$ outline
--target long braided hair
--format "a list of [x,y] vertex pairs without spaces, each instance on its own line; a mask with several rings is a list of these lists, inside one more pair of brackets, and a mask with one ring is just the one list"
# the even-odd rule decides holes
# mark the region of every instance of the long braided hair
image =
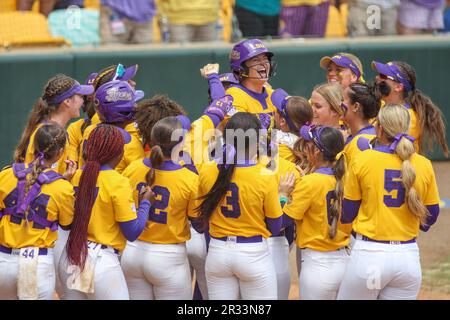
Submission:
[[49,118],[52,113],[57,110],[59,106],[52,103],[53,99],[69,89],[75,82],[75,80],[63,74],[57,74],[49,80],[45,86],[41,97],[36,102],[29,116],[27,124],[14,153],[14,162],[19,163],[25,161],[26,150],[31,136],[37,125],[43,121]]
[[[65,129],[58,124],[53,122],[42,126],[38,129],[35,136],[34,145],[37,154],[39,154],[30,165],[32,169],[31,173],[27,176],[24,191],[24,198],[26,198],[30,189],[36,182],[40,173],[44,171],[46,168],[42,162],[42,159],[48,160],[53,158],[61,149],[65,147],[66,140],[67,138]],[[25,217],[28,213],[28,207],[25,212]]]
[[114,126],[106,124],[100,124],[92,131],[86,144],[86,163],[80,178],[78,189],[75,202],[74,218],[71,231],[69,235],[67,246],[67,254],[70,264],[77,265],[83,270],[87,255],[87,233],[92,210],[95,200],[95,191],[97,180],[101,166],[122,155],[124,146],[124,139],[120,131]]

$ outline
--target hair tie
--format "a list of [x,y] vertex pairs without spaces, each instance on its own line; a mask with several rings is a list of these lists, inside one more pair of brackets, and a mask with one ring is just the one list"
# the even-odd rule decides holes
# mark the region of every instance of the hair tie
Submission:
[[415,140],[415,138],[411,136],[410,136],[406,133],[398,133],[395,137],[393,142],[392,143],[389,148],[391,152],[392,151],[395,151],[396,148],[401,139],[404,137],[412,142],[416,141]]
[[335,160],[337,161],[342,157],[346,158],[345,157],[345,153],[343,149],[342,151],[337,154],[336,153]]

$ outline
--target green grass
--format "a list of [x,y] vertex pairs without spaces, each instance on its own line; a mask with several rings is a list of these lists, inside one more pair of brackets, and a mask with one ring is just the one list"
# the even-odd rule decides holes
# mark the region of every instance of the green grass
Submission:
[[445,293],[450,295],[450,256],[442,261],[435,264],[429,268],[423,270],[423,280],[422,284],[423,288],[431,291]]

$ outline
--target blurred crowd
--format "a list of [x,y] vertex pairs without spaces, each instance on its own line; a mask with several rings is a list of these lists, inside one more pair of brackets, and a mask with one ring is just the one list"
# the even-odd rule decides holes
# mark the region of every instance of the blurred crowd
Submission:
[[[361,36],[419,34],[441,32],[450,32],[450,0],[191,0],[187,1],[183,0],[16,0],[17,10],[31,10],[35,2],[39,2],[39,11],[48,17],[54,10],[65,9],[73,5],[83,8],[95,8],[99,11],[98,24],[98,31],[101,44],[126,43],[174,42],[179,43],[203,41],[236,41],[243,37],[289,38],[294,37],[325,37],[331,13],[343,19],[344,29],[342,36],[357,37]],[[155,41],[155,31],[159,37]]]

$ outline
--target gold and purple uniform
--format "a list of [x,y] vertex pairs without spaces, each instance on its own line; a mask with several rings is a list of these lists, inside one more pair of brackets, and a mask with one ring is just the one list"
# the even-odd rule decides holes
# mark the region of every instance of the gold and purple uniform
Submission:
[[[67,226],[72,223],[74,211],[74,190],[72,185],[64,179],[58,179],[47,184],[43,184],[39,195],[31,202],[34,212],[41,217],[51,222],[57,221],[61,226]],[[55,240],[59,237],[57,231],[52,231],[51,228],[41,225],[34,221],[29,222],[12,215],[4,215],[0,220],[0,244],[9,248],[37,247],[42,248],[53,248]],[[11,167],[0,172],[0,210],[7,208],[14,207],[17,203],[17,190],[18,180],[14,174]],[[51,170],[47,169],[43,172],[48,172]]]
[[[150,209],[149,215],[149,219],[143,232],[138,239],[145,242],[165,244],[173,244],[185,242],[190,239],[190,229],[188,221],[188,217],[197,217],[195,210],[198,187],[198,175],[191,171],[181,166],[170,161],[166,161],[157,169],[155,169],[155,182],[151,189],[156,195],[156,200]],[[146,185],[146,175],[151,167],[150,162],[148,158],[133,161],[122,174],[130,180],[133,190],[135,201],[138,204],[138,193],[142,186]]]
[[[344,189],[344,202],[353,203],[355,210],[344,210],[343,221],[350,221],[354,218],[347,215],[357,215],[352,226],[355,232],[374,240],[385,241],[408,241],[417,237],[419,233],[420,222],[410,211],[405,202],[405,189],[400,179],[402,162],[398,155],[389,150],[389,146],[380,146],[360,153],[352,160]],[[414,168],[416,173],[415,188],[424,205],[429,206],[437,206],[439,202],[439,196],[436,181],[431,162],[421,155],[413,154],[411,160],[411,164]]]
[[[271,234],[266,225],[265,218],[276,219],[282,217],[282,211],[278,196],[278,182],[276,176],[261,163],[255,164],[237,164],[226,195],[216,208],[209,219],[210,233],[212,237],[220,238],[228,236],[234,236],[251,237],[260,235],[267,239]],[[199,195],[204,195],[208,193],[216,181],[219,171],[216,163],[213,162],[203,165],[199,173]]]
[[364,137],[364,138],[369,140],[369,141],[376,137],[376,133],[374,128],[372,125],[368,125],[370,126],[364,128],[359,131],[354,135],[352,135],[348,136],[345,142],[344,148],[344,152],[346,157],[346,161],[347,167],[350,163],[351,159],[355,158],[354,157],[365,149],[359,147],[358,142],[359,138]]
[[330,206],[335,196],[335,189],[336,181],[331,168],[320,168],[308,175],[303,176],[301,180],[292,193],[292,202],[284,206],[282,211],[296,221],[297,231],[297,238],[296,243],[299,248],[307,248],[319,251],[333,251],[346,246],[349,244],[349,237],[352,227],[338,223],[337,232],[334,239],[330,239],[329,232],[331,223]]
[[266,113],[272,116],[277,109],[273,104],[271,100],[271,94],[273,93],[273,89],[267,86],[263,87],[263,93],[257,93],[250,90],[241,85],[233,85],[226,90],[226,94],[233,96],[233,105],[238,112],[247,112],[255,114]]
[[[102,166],[98,175],[95,193],[95,201],[91,211],[91,215],[88,227],[88,240],[94,242],[112,247],[120,251],[124,249],[126,243],[126,239],[121,230],[119,223],[133,220],[137,218],[136,207],[133,198],[133,191],[131,186],[129,180],[113,169],[106,166]],[[77,170],[72,180],[73,185],[78,188],[82,170]]]

